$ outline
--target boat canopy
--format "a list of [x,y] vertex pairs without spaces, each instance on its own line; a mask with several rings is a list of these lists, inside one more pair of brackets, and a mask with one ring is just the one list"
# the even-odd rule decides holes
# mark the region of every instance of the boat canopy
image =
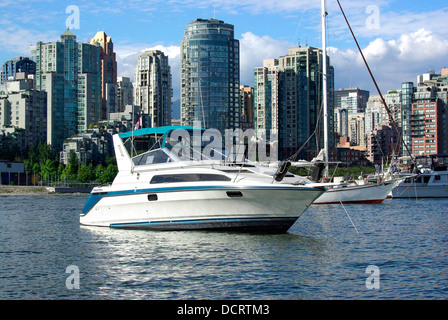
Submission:
[[147,128],[137,129],[139,130],[130,131],[118,134],[120,138],[127,138],[148,135],[155,135],[153,134],[161,135],[165,135],[173,131],[178,129],[191,130],[199,130],[203,131],[204,129],[196,127],[186,126],[163,126],[161,127]]

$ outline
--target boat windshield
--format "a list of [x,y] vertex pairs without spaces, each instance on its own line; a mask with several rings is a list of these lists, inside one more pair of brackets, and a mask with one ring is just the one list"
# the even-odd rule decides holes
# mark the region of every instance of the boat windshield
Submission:
[[416,157],[417,166],[420,168],[428,168],[432,169],[436,171],[443,171],[447,170],[448,166],[448,156],[446,155],[434,155],[430,156]]
[[142,154],[136,156],[132,158],[132,160],[135,166],[157,164],[175,162],[180,161],[174,155],[170,153],[170,151],[165,148],[163,149],[157,149],[148,151]]
[[441,155],[433,157],[433,166],[435,171],[446,171],[448,167],[448,156],[446,155]]

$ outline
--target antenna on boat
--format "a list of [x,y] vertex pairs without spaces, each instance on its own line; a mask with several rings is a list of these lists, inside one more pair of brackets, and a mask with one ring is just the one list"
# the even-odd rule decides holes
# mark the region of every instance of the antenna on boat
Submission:
[[325,4],[325,0],[321,0],[322,29],[322,71],[323,85],[322,90],[323,102],[324,124],[324,160],[326,163],[324,171],[324,176],[328,176],[329,172],[328,165],[329,160],[328,143],[328,123],[327,88],[327,65],[326,42],[326,18],[327,14]]

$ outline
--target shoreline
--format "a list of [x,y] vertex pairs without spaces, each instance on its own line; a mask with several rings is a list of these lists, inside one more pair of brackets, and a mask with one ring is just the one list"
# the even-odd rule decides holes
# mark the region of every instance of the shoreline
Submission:
[[70,188],[65,188],[59,192],[58,190],[53,187],[37,186],[16,186],[0,185],[0,196],[47,196],[70,195],[88,195],[89,191],[85,190],[80,192],[80,190],[75,188],[74,187],[71,191]]

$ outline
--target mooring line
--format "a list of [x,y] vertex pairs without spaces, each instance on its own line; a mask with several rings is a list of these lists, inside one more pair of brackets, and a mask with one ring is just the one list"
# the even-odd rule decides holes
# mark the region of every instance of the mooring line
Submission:
[[359,232],[352,220],[348,212],[343,204],[342,200],[340,198],[339,194],[337,194],[340,202],[342,206],[350,221],[355,229],[357,233],[358,235],[359,233]]

